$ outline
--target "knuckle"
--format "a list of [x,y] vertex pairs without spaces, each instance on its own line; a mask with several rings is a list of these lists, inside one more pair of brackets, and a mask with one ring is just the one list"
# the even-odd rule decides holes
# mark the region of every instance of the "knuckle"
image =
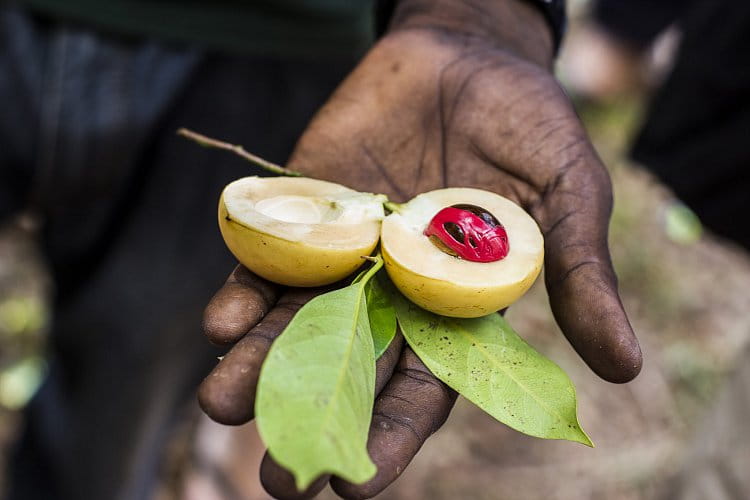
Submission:
[[204,334],[209,340],[213,344],[224,346],[236,342],[241,335],[245,333],[243,326],[239,321],[233,318],[218,318],[214,315],[204,314],[202,327]]
[[201,408],[212,420],[225,425],[240,425],[250,421],[253,417],[253,412],[252,405],[246,402],[248,398],[239,398],[235,397],[234,391],[227,391],[224,386],[223,381],[216,379],[213,372],[204,381],[199,388],[198,393],[198,401]]
[[260,367],[270,345],[265,339],[253,336],[247,336],[237,343],[232,349],[218,364],[204,380],[198,390],[198,400],[201,407],[206,414],[214,420],[225,425],[239,425],[247,422],[253,418],[253,413],[256,385]]
[[332,489],[342,498],[346,500],[365,500],[373,498],[381,492],[388,484],[382,485],[372,480],[369,482],[359,485],[357,485],[338,480],[333,480],[331,483]]
[[268,311],[270,303],[260,290],[253,288],[245,288],[241,285],[234,283],[229,283],[224,286],[211,300],[204,311],[202,327],[204,332],[211,342],[221,345],[225,345],[236,341],[258,322]]
[[423,432],[419,425],[413,419],[401,414],[394,412],[380,409],[373,412],[373,424],[378,427],[380,431],[387,432],[400,431],[413,438],[412,446],[419,447],[427,438],[431,432],[427,433]]

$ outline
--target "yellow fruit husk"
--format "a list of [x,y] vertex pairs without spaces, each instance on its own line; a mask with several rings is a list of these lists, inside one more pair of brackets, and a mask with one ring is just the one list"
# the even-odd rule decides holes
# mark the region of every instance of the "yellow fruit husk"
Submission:
[[364,262],[362,256],[370,255],[377,244],[377,239],[357,248],[342,249],[311,246],[303,242],[285,240],[242,225],[229,219],[222,197],[219,207],[219,225],[221,233],[228,248],[241,263],[256,274],[270,281],[287,286],[308,287],[320,286],[336,282],[346,277],[358,269]]
[[[511,201],[491,192],[467,188],[448,188],[421,194],[402,207],[401,212],[389,215],[383,222],[381,234],[385,267],[392,281],[407,298],[424,309],[444,316],[468,318],[484,316],[509,306],[527,291],[540,273],[544,256],[542,235],[533,219],[521,208]],[[465,261],[443,252],[423,235],[424,228],[440,209],[459,203],[471,203],[482,207],[490,212],[504,225],[509,237],[510,251],[506,258],[498,262],[482,263]]]
[[[268,178],[248,177],[229,183],[219,200],[218,221],[221,233],[228,248],[241,263],[259,276],[282,285],[303,287],[322,286],[341,280],[357,270],[364,262],[363,256],[370,255],[378,243],[383,212],[382,206],[383,196],[357,192],[338,184],[306,178]],[[263,205],[290,202],[296,205],[298,219],[307,222],[294,222],[295,212],[283,213],[283,217],[291,216],[292,220],[277,219],[264,212]],[[317,220],[316,207],[322,207],[320,223],[308,222]]]

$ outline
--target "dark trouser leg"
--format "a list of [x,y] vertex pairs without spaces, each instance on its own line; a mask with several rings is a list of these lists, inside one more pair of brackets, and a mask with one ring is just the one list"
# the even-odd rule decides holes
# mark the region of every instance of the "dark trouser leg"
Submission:
[[643,128],[636,139],[632,154],[635,159],[649,168],[675,192],[677,196],[695,211],[709,229],[750,249],[750,224],[745,216],[750,209],[750,149],[746,146],[750,133],[750,66],[747,61],[750,50],[750,3],[727,0],[698,1],[684,18],[682,42],[670,75],[651,101]]
[[40,204],[46,220],[44,241],[60,291],[52,337],[52,365],[50,377],[28,410],[26,432],[13,466],[14,498],[145,498],[153,485],[163,446],[180,406],[191,400],[196,386],[219,354],[209,347],[199,331],[203,306],[231,269],[235,261],[224,248],[215,225],[216,204],[222,187],[235,178],[256,173],[243,161],[219,152],[202,149],[173,135],[177,127],[186,126],[239,143],[275,161],[283,162],[307,121],[351,65],[349,61],[306,63],[289,60],[208,56],[200,58],[188,52],[155,46],[117,43],[68,32],[68,58],[77,61],[75,71],[60,70],[65,85],[55,127],[58,139],[47,175],[42,182]]
[[676,22],[697,0],[596,0],[593,5],[593,16],[597,23],[619,39],[636,48],[647,48],[660,33],[670,25]]

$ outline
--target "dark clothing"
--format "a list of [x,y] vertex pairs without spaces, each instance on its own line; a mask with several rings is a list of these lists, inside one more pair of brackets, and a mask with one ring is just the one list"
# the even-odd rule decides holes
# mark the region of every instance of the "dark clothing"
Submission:
[[190,43],[216,50],[259,55],[304,56],[317,58],[359,55],[368,47],[373,37],[373,13],[372,0],[14,0],[30,10],[61,20],[79,23],[102,31],[108,35],[117,34],[141,38],[150,37],[173,42]]
[[[687,204],[694,210],[711,230],[750,249],[750,222],[745,218],[750,211],[750,42],[750,3],[731,0],[663,0],[656,2],[649,0],[599,0],[595,13],[598,21],[613,34],[637,47],[645,47],[668,25],[677,22],[682,32],[682,42],[670,75],[653,98],[643,127],[632,151],[633,157],[654,172]],[[747,431],[747,419],[750,408],[750,351],[739,357],[739,364],[689,445],[679,473],[669,480],[659,498],[674,500],[696,500],[708,498],[750,498],[750,442]]]
[[633,157],[651,170],[675,191],[676,195],[695,211],[706,226],[716,233],[733,240],[750,249],[750,223],[745,217],[750,211],[750,74],[750,3],[725,0],[701,0],[693,3],[691,8],[681,19],[683,38],[672,72],[652,100],[645,123],[633,149]]
[[657,36],[672,24],[678,21],[684,13],[690,9],[691,5],[703,0],[596,0],[593,4],[593,16],[597,23],[619,39],[636,48],[645,48],[653,42]]
[[750,148],[746,145],[750,138],[750,3],[731,0],[596,0],[593,13],[596,22],[619,39],[638,49],[646,49],[664,29],[671,25],[678,26],[682,37],[679,50],[671,72],[651,100],[643,126],[632,149],[632,157],[652,171],[685,203],[693,209],[709,229],[750,249],[750,223],[742,219],[750,210]]
[[0,7],[0,93],[4,101],[0,122],[0,219],[26,208],[39,214],[43,223],[40,240],[50,263],[58,293],[51,336],[49,377],[27,410],[24,435],[11,462],[11,499],[148,499],[167,438],[180,408],[193,399],[195,388],[220,353],[209,346],[200,333],[202,309],[236,262],[223,245],[216,224],[216,209],[221,187],[235,178],[259,173],[245,162],[225,152],[204,149],[174,135],[181,125],[235,142],[282,164],[308,120],[354,63],[350,58],[305,63],[291,58],[229,57],[150,42],[138,43],[104,39],[89,32],[34,18],[20,11]]

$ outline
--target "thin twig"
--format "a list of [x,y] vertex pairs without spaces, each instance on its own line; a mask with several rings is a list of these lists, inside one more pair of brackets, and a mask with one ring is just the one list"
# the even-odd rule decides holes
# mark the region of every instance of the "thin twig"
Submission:
[[240,145],[235,145],[206,136],[185,128],[180,128],[177,132],[177,134],[195,142],[202,146],[230,151],[255,165],[265,170],[283,176],[300,177],[304,175],[275,164],[264,159],[247,151]]

